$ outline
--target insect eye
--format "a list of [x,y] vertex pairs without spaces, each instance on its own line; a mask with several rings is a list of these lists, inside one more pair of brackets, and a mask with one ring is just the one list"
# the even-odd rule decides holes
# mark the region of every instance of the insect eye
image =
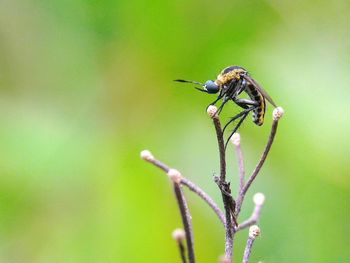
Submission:
[[205,84],[204,87],[205,91],[206,89],[208,93],[212,93],[213,94],[218,92],[219,90],[219,86],[213,81],[212,80],[208,80]]

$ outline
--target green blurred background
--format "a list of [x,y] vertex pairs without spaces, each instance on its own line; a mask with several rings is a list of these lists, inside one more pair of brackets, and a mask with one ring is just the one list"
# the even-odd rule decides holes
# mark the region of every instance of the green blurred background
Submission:
[[[215,78],[222,68],[234,64],[246,67],[286,112],[266,164],[247,197],[241,220],[249,216],[253,207],[251,196],[258,191],[266,194],[266,203],[260,224],[262,233],[253,250],[252,262],[350,262],[350,233],[349,216],[350,184],[348,159],[350,155],[349,128],[350,37],[349,1],[186,1],[48,0],[0,0],[0,262],[181,262],[171,236],[172,229],[182,226],[171,186],[163,173],[140,159],[139,152],[146,149],[197,183],[219,202],[220,196],[211,175],[219,170],[215,133],[204,109],[215,97],[197,92],[189,86],[173,83],[172,79],[181,78],[203,81]],[[214,214],[197,197],[186,191],[193,218],[198,262],[215,262],[224,249],[224,231]],[[272,111],[270,106],[265,126],[257,127],[249,119],[241,129],[243,151],[248,172],[252,170],[262,150],[270,129]],[[229,178],[236,187],[237,168],[234,152],[231,148],[228,154]],[[235,260],[241,261],[247,235],[247,231],[237,234]],[[230,105],[225,110],[225,119],[239,110]]]

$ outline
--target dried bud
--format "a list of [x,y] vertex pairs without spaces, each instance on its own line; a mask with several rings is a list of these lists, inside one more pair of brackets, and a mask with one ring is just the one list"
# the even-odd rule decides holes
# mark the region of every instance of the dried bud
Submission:
[[256,193],[253,197],[253,201],[255,205],[259,206],[263,205],[265,201],[265,197],[263,193]]
[[250,227],[249,230],[249,237],[253,239],[254,239],[260,235],[260,228],[256,225],[254,225]]
[[185,231],[182,229],[179,228],[175,229],[172,233],[172,237],[175,241],[180,242],[184,240],[186,236]]
[[284,111],[282,107],[278,107],[274,109],[273,112],[273,120],[276,121],[277,121],[283,116],[284,112]]
[[224,255],[219,258],[219,263],[231,263],[231,260],[227,257]]
[[167,174],[171,180],[175,183],[180,184],[181,182],[182,176],[180,172],[178,170],[174,169],[171,168],[171,170],[170,168]]
[[234,133],[231,138],[232,139],[230,139],[232,143],[236,146],[239,146],[240,144],[240,139],[241,141],[240,134],[238,133]]
[[208,106],[207,111],[208,115],[212,118],[217,117],[217,107],[213,105],[209,105],[209,108]]
[[154,156],[152,154],[149,150],[144,150],[142,151],[141,151],[140,155],[143,160],[150,161],[154,160]]

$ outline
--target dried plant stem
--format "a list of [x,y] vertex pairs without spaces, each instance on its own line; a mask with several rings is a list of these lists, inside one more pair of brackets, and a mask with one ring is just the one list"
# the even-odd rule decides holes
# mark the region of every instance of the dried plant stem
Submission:
[[144,159],[147,161],[153,164],[162,170],[166,173],[168,173],[170,169],[170,167],[162,162],[156,159],[152,156],[152,158],[150,159]]
[[184,245],[183,242],[179,242],[178,245],[180,253],[181,258],[183,263],[187,263],[187,258],[186,260],[185,252],[186,250]]
[[[189,188],[190,190],[196,194],[208,204],[213,210],[217,215],[220,221],[225,225],[226,220],[224,214],[219,207],[215,202],[207,193],[194,183],[188,179],[184,177],[181,176],[180,183],[185,186]],[[168,173],[170,169],[170,167],[162,162],[156,159],[152,156],[152,158],[146,159],[145,160],[151,163],[159,168],[165,172]]]
[[252,183],[255,179],[264,163],[268,154],[270,150],[275,137],[278,125],[278,119],[274,120],[272,126],[268,140],[262,155],[252,174],[249,178],[240,192],[236,203],[236,210],[235,212],[237,218],[239,215],[244,198],[248,190]]
[[254,239],[250,237],[249,237],[247,241],[246,247],[244,252],[243,261],[241,262],[246,263],[250,262],[249,261],[249,258],[251,253],[252,247],[255,239]]
[[224,205],[225,211],[226,222],[225,229],[225,257],[230,261],[232,261],[233,249],[233,237],[234,233],[232,221],[232,217],[231,217],[233,213],[232,208],[234,209],[233,199],[230,193],[230,187],[226,180],[226,172],[225,147],[222,129],[221,128],[221,124],[218,115],[214,114],[212,117],[216,132],[219,150],[220,160],[220,178],[218,184],[220,188]]
[[217,215],[221,222],[225,225],[225,221],[226,222],[224,214],[220,209],[213,199],[200,188],[192,182],[189,180],[185,178],[182,178],[180,183],[186,186],[204,200],[214,211]]
[[[238,164],[239,178],[239,188],[238,192],[239,194],[242,190],[244,186],[245,169],[244,166],[243,155],[241,145],[239,141],[235,144],[235,146],[236,152]],[[239,138],[239,134],[237,134],[238,136]]]
[[177,229],[175,229],[172,234],[173,239],[175,240],[178,246],[182,262],[183,263],[187,263],[186,253],[186,249],[183,241],[186,237],[186,234],[184,230],[179,228]]
[[188,207],[187,202],[183,194],[180,184],[174,182],[173,186],[175,194],[178,204],[183,223],[186,236],[187,247],[189,263],[195,263],[194,245],[193,234],[192,224],[192,220]]
[[192,218],[189,211],[187,203],[182,191],[180,183],[182,178],[181,174],[177,170],[169,168],[170,167],[155,158],[149,151],[146,150],[141,152],[141,156],[144,160],[149,162],[153,164],[168,174],[168,175],[173,182],[174,191],[178,204],[186,235],[186,239],[188,256],[189,263],[195,263],[194,244],[193,239]]
[[[244,253],[243,263],[248,263],[254,241],[260,234],[260,229],[256,224],[260,217],[262,207],[264,203],[265,197],[262,193],[255,194],[253,199],[255,207],[250,218],[238,225],[236,219],[239,215],[245,196],[251,185],[256,178],[262,167],[272,146],[278,127],[278,122],[284,112],[281,107],[276,107],[273,112],[273,122],[268,140],[260,159],[251,175],[245,183],[245,172],[243,156],[240,144],[240,137],[237,132],[231,139],[235,146],[238,161],[239,173],[239,185],[237,203],[232,196],[230,182],[226,182],[226,159],[224,138],[219,117],[217,114],[218,110],[214,105],[208,107],[207,111],[213,122],[215,128],[218,145],[220,162],[220,176],[214,176],[215,181],[220,189],[225,211],[223,213],[211,197],[195,184],[181,175],[179,171],[171,168],[155,158],[149,151],[145,150],[141,152],[141,158],[151,163],[167,173],[173,184],[174,191],[179,208],[184,228],[184,230],[180,229],[176,229],[173,233],[173,237],[177,241],[181,257],[183,263],[195,263],[194,242],[192,224],[192,218],[187,203],[186,199],[183,193],[182,186],[186,186],[206,202],[211,207],[225,227],[225,255],[221,257],[220,262],[225,263],[232,262],[233,254],[233,245],[235,233],[250,226],[249,235]],[[186,255],[186,248],[184,245],[185,238],[187,246],[187,258]]]
[[255,194],[253,199],[255,204],[254,210],[253,210],[252,214],[249,219],[246,220],[240,224],[239,225],[236,229],[236,233],[237,232],[246,228],[254,225],[257,224],[257,223],[260,218],[261,212],[264,202],[265,198],[263,194],[262,193],[259,193]]
[[255,240],[260,234],[260,230],[258,226],[254,225],[255,226],[251,226],[249,230],[249,235],[246,246],[244,253],[243,260],[242,262],[244,263],[248,263],[249,262],[249,258],[251,253],[252,247]]
[[221,124],[218,116],[216,114],[213,118],[213,122],[215,127],[217,138],[219,150],[220,162],[220,181],[225,182],[226,180],[226,158],[223,134],[223,132],[221,128]]
[[236,229],[236,233],[237,232],[244,229],[256,224],[258,222],[260,215],[260,211],[258,212],[254,211],[251,217],[240,224],[238,226]]

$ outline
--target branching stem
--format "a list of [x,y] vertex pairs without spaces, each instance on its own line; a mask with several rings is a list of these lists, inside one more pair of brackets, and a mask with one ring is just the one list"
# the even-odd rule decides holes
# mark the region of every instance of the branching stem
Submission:
[[204,200],[214,211],[217,215],[221,222],[225,225],[226,222],[224,214],[220,209],[213,199],[199,187],[192,182],[186,178],[183,177],[181,180],[181,184],[185,185],[186,186]]
[[237,232],[246,228],[254,225],[258,222],[260,218],[261,212],[264,202],[265,198],[263,194],[262,193],[258,193],[256,194],[255,194],[253,199],[254,199],[255,206],[253,211],[252,214],[249,219],[246,220],[237,226],[236,231]]
[[[190,190],[196,194],[208,204],[213,210],[217,215],[220,221],[225,225],[226,220],[224,214],[219,207],[215,202],[207,193],[194,183],[188,179],[184,177],[181,177],[180,183],[185,186],[189,188]],[[152,158],[146,159],[145,160],[151,163],[162,170],[166,173],[168,173],[170,169],[170,167],[164,163],[156,159],[152,156]]]
[[187,248],[189,263],[195,263],[194,245],[193,234],[192,224],[192,220],[188,207],[187,202],[184,196],[180,185],[174,182],[173,187],[180,211],[186,235]]
[[[221,128],[221,124],[218,115],[214,114],[212,117],[216,132],[219,150],[220,160],[220,178],[218,184],[220,188],[224,205],[226,221],[225,230],[225,256],[228,260],[232,261],[233,249],[233,237],[234,233],[232,221],[232,217],[234,210],[233,211],[235,204],[231,201],[233,201],[229,184],[226,181],[226,164],[225,147],[222,129]],[[221,188],[225,185],[225,189]]]
[[272,124],[272,126],[268,140],[262,155],[252,174],[249,178],[240,192],[236,203],[236,210],[235,212],[237,218],[239,215],[243,201],[248,190],[252,183],[255,179],[263,165],[270,150],[275,137],[278,125],[278,120],[274,120]]

